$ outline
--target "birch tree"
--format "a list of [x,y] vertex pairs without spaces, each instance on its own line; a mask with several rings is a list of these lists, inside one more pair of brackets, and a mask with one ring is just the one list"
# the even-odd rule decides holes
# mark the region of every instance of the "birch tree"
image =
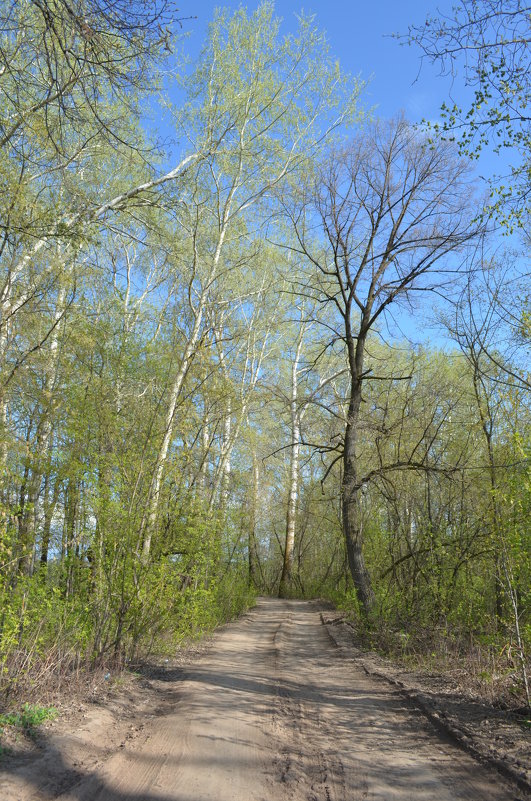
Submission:
[[196,163],[188,191],[166,201],[174,208],[175,237],[185,237],[189,245],[189,261],[183,272],[188,288],[188,311],[191,321],[188,338],[171,381],[163,435],[154,468],[142,538],[143,559],[148,559],[157,519],[161,484],[173,434],[176,410],[187,372],[208,322],[206,311],[221,290],[223,276],[229,265],[237,269],[237,261],[230,262],[225,254],[228,248],[246,247],[248,219],[252,209],[255,229],[262,213],[270,213],[274,190],[321,149],[337,128],[356,115],[356,101],[360,88],[356,82],[349,82],[330,59],[323,36],[302,18],[297,35],[280,37],[280,22],[273,17],[273,5],[265,2],[250,16],[242,8],[231,17],[221,11],[212,22],[208,40],[197,66],[185,84],[189,100],[182,111],[174,110],[176,128],[195,154],[209,152]]
[[[341,377],[345,370],[334,357],[325,359],[320,345],[316,340],[315,306],[298,301],[297,308],[299,319],[295,323],[297,331],[293,350],[291,354],[289,392],[286,396],[286,401],[289,406],[289,429],[290,433],[288,490],[287,495],[285,536],[283,552],[283,564],[279,587],[279,597],[288,597],[292,589],[292,574],[295,554],[297,522],[300,488],[300,471],[301,449],[312,452],[319,451],[312,437],[309,438],[303,430],[303,423],[307,413],[313,407],[327,404],[323,399],[323,391],[337,379]],[[314,355],[317,347],[318,357]]]
[[[178,21],[171,5],[164,0],[142,3],[134,8],[119,0],[102,3],[90,0],[72,5],[61,0],[4,3],[0,15],[0,179],[2,187],[0,202],[0,367],[2,385],[53,333],[54,323],[33,342],[19,335],[30,315],[39,314],[61,285],[61,272],[70,271],[83,249],[100,234],[102,224],[132,202],[177,179],[198,154],[184,154],[175,167],[159,175],[148,163],[148,152],[153,150],[139,124],[142,98],[152,91],[157,73],[168,54]],[[0,416],[5,424],[8,414],[6,392],[1,391]],[[16,344],[25,343],[25,352]]]

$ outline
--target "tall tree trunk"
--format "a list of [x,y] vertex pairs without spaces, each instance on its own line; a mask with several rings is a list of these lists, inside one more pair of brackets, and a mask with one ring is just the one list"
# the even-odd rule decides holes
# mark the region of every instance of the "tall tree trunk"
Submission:
[[504,589],[505,577],[503,569],[503,548],[498,547],[502,541],[497,494],[498,484],[497,473],[492,441],[493,423],[490,404],[483,387],[485,402],[485,409],[482,400],[482,385],[478,357],[474,348],[469,348],[469,355],[473,365],[473,382],[476,404],[486,445],[489,466],[491,518],[496,544],[494,556],[494,571],[496,614],[497,625],[503,625],[505,616],[504,609]]
[[258,500],[260,476],[260,472],[259,463],[255,452],[253,450],[253,472],[252,495],[250,506],[250,516],[248,534],[248,553],[249,575],[249,585],[256,588],[260,586],[260,575],[259,577],[260,566],[256,533],[258,516]]
[[43,532],[41,541],[40,560],[42,566],[46,565],[48,561],[49,551],[51,536],[51,528],[53,517],[59,496],[60,488],[60,482],[56,479],[52,492],[51,487],[51,478],[49,470],[45,477],[43,496],[43,509],[44,513]]
[[204,418],[201,438],[202,442],[201,457],[201,463],[197,480],[198,496],[201,503],[205,503],[207,495],[208,461],[208,456],[210,448],[210,428],[209,413],[206,409]]
[[195,315],[194,326],[172,386],[165,419],[164,435],[160,446],[150,487],[146,513],[142,525],[143,540],[142,545],[142,558],[144,562],[148,561],[151,549],[152,538],[155,530],[158,513],[162,480],[169,449],[173,436],[175,414],[181,391],[199,340],[203,313],[204,308],[200,307]]
[[[54,387],[57,379],[59,347],[59,333],[58,326],[65,310],[66,286],[61,286],[58,292],[56,306],[53,321],[53,328],[50,339],[44,367],[43,406],[41,416],[38,425],[35,439],[32,468],[28,484],[27,498],[24,516],[24,525],[25,537],[28,543],[33,542],[33,548],[32,553],[34,554],[37,535],[38,507],[43,475],[44,471],[49,469],[53,438]],[[25,564],[25,572],[33,572],[33,559]]]
[[[32,560],[33,544],[29,542],[27,530],[28,526],[27,497],[27,493],[30,474],[30,469],[28,461],[26,462],[22,479],[18,492],[19,499],[18,510],[18,548],[19,552],[18,565],[18,572],[24,574],[29,572],[29,566]],[[28,427],[27,440],[27,445],[30,437],[30,427]]]
[[[11,318],[13,314],[10,295],[11,289],[11,281],[8,277],[0,297],[0,412],[0,472],[4,477],[6,472],[8,453],[9,448],[7,427],[8,419],[8,405],[6,387],[6,380],[3,374],[6,364],[9,339],[9,333],[11,325]],[[7,501],[7,496],[2,500]]]
[[295,355],[292,365],[291,399],[290,403],[291,425],[290,475],[286,520],[286,529],[283,567],[279,587],[279,598],[286,598],[290,594],[294,556],[296,519],[299,483],[300,428],[300,417],[298,405],[298,370],[303,338],[303,328],[301,327]]
[[357,445],[360,412],[362,397],[362,382],[365,340],[360,334],[355,343],[348,323],[346,332],[349,355],[349,363],[351,378],[349,406],[344,438],[343,477],[341,490],[342,512],[342,523],[350,572],[352,577],[357,597],[364,615],[367,619],[371,618],[375,605],[375,598],[369,574],[365,564],[363,548],[363,534],[360,504],[361,489],[358,484],[358,468]]
[[224,419],[223,450],[226,451],[226,457],[223,461],[221,473],[220,494],[220,510],[223,514],[226,509],[229,497],[231,470],[232,466],[231,461],[232,452],[233,448],[232,444],[233,440],[232,435],[232,402],[230,396],[227,400],[227,405]]
[[64,545],[63,549],[65,553],[67,562],[67,571],[65,592],[67,597],[71,596],[74,591],[74,582],[76,571],[76,564],[78,552],[78,546],[76,532],[80,498],[80,486],[78,476],[69,478],[65,493]]
[[170,444],[173,437],[174,421],[177,404],[185,379],[199,343],[208,295],[216,281],[223,247],[228,229],[233,200],[237,183],[236,178],[228,194],[220,222],[219,233],[210,271],[195,308],[190,300],[194,319],[193,328],[171,390],[169,402],[165,420],[165,427],[163,439],[159,450],[148,496],[147,512],[141,524],[142,547],[142,560],[145,564],[149,559],[153,534],[155,530],[158,514],[161,484]]

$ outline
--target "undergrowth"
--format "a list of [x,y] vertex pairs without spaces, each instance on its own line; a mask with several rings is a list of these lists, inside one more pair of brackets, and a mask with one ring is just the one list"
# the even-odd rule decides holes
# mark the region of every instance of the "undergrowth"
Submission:
[[[471,693],[491,703],[511,708],[527,708],[519,654],[509,625],[500,626],[498,630],[472,630],[468,626],[446,621],[423,625],[415,620],[409,625],[381,617],[370,624],[364,621],[355,602],[351,596],[333,599],[338,609],[346,613],[347,618],[354,628],[360,645],[400,664],[407,669],[443,675],[449,678],[455,686],[466,693]],[[531,668],[528,663],[528,675]]]
[[[55,719],[58,713],[55,707],[36,705],[25,703],[22,707],[16,710],[0,714],[0,739],[4,736],[8,729],[11,738],[16,731],[21,731],[27,736],[34,737],[36,728],[46,721]],[[10,749],[0,742],[0,757],[4,756]]]
[[[170,563],[152,568],[144,577],[144,583],[138,592],[132,583],[127,607],[110,608],[104,621],[93,606],[81,603],[79,597],[63,597],[59,592],[53,593],[53,606],[49,602],[51,586],[39,587],[37,576],[25,580],[23,587],[27,595],[20,593],[21,603],[17,606],[18,596],[11,598],[12,604],[4,615],[4,626],[0,630],[0,702],[6,711],[0,723],[28,728],[38,724],[39,703],[55,702],[67,688],[77,687],[81,695],[94,677],[116,672],[160,654],[168,655],[211,632],[217,627],[238,616],[254,603],[254,593],[249,588],[246,576],[236,570],[221,579],[206,580],[202,574],[187,576],[189,586],[182,586],[182,576]],[[7,611],[18,624],[15,636],[8,638]],[[32,592],[31,616],[22,601]]]

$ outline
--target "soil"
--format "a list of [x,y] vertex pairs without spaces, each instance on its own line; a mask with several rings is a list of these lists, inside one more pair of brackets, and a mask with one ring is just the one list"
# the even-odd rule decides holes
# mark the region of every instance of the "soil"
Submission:
[[518,717],[458,695],[439,677],[408,672],[358,648],[352,630],[327,607],[311,602],[260,599],[256,607],[237,621],[221,628],[201,651],[142,668],[138,675],[116,679],[102,674],[84,701],[72,697],[61,705],[59,718],[40,728],[37,736],[16,740],[0,763],[0,798],[4,801],[297,801],[506,801],[531,797],[531,755],[529,731]]

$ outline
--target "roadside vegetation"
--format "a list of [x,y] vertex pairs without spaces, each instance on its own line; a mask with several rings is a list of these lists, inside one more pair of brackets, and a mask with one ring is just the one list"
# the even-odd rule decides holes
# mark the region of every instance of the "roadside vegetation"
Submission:
[[[360,81],[342,73],[319,28],[302,16],[297,31],[286,36],[269,1],[252,11],[217,12],[197,64],[179,62],[180,20],[167,0],[131,4],[24,0],[5,4],[1,13],[0,162],[0,698],[15,709],[27,698],[40,698],[57,679],[92,669],[126,666],[154,651],[177,647],[243,612],[258,594],[329,599],[348,612],[368,644],[434,669],[462,670],[491,697],[529,706],[529,657],[531,650],[531,445],[529,288],[523,266],[526,211],[519,164],[517,193],[484,204],[463,145],[449,141],[449,130],[421,132],[404,119],[369,120]],[[52,711],[30,706],[2,715],[0,723],[32,727]],[[518,230],[509,249],[495,232],[500,221]]]

